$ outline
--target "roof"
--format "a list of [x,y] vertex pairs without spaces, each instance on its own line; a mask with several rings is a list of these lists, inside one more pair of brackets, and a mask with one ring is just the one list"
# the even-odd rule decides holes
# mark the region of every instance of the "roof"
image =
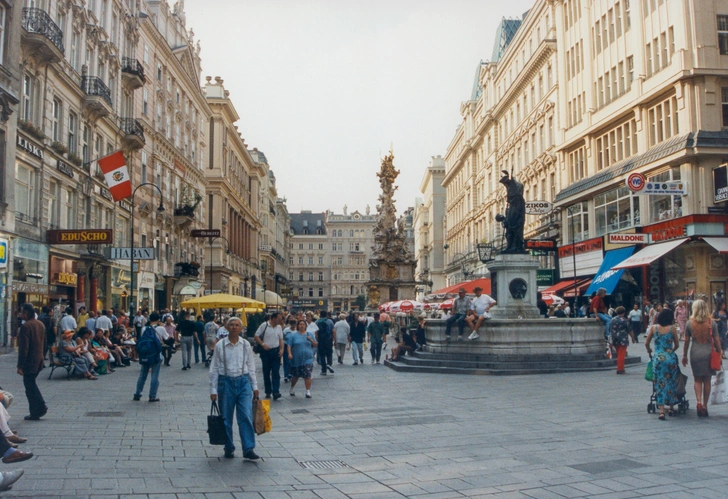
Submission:
[[292,235],[304,235],[304,229],[308,228],[308,235],[317,235],[317,229],[321,229],[320,235],[326,235],[325,218],[326,218],[325,213],[315,213],[308,212],[304,213],[290,213],[290,227],[292,231]]
[[488,65],[481,60],[478,64],[477,68],[476,68],[470,100],[473,101],[477,100],[479,98],[483,91],[482,85],[480,83],[480,72],[482,67]]
[[498,62],[515,35],[522,22],[522,19],[508,19],[504,17],[499,25],[496,33],[492,56],[491,57],[491,62]]

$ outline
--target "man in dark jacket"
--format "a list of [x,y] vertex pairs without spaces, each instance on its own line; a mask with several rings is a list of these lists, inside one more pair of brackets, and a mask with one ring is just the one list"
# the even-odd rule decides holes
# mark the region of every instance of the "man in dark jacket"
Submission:
[[28,420],[38,420],[47,413],[48,409],[36,382],[37,376],[44,367],[44,355],[46,347],[46,337],[44,324],[35,318],[35,311],[33,305],[29,303],[24,303],[21,309],[21,318],[25,321],[20,329],[18,337],[18,356],[17,371],[23,378],[26,394],[29,404],[30,414],[24,418]]

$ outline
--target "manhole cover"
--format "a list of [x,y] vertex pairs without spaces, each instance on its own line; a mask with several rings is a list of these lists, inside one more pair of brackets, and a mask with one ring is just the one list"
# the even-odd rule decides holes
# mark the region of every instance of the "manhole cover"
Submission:
[[124,412],[88,412],[84,414],[87,417],[122,417],[124,414]]
[[617,459],[619,460],[603,461],[586,463],[578,465],[572,465],[568,467],[592,474],[596,474],[621,471],[644,467],[648,465],[628,459]]
[[303,414],[311,412],[306,409],[295,409],[290,411],[293,414]]
[[349,467],[343,461],[337,460],[331,460],[327,461],[303,461],[299,462],[302,468],[307,469],[329,469],[344,468]]

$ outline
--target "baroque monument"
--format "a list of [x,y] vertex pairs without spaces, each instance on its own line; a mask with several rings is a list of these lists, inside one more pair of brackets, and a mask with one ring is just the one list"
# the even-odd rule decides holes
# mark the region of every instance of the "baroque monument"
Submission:
[[391,151],[382,161],[380,170],[377,174],[382,192],[379,196],[377,208],[377,220],[374,230],[374,236],[373,255],[369,262],[370,279],[367,284],[368,290],[368,307],[376,309],[380,303],[415,298],[415,287],[416,283],[414,276],[416,263],[411,252],[407,246],[403,219],[397,219],[395,206],[394,193],[398,188],[394,184],[400,172],[393,167],[393,155]]

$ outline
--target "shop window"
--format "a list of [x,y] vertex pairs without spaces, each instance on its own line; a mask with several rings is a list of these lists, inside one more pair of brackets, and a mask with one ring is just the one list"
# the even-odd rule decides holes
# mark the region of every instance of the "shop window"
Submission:
[[589,237],[588,208],[587,202],[581,202],[567,208],[566,212],[567,216],[567,228],[569,236],[569,242],[576,242],[584,240]]
[[[647,196],[649,204],[649,219],[651,223],[677,218],[682,216],[682,197],[678,195],[665,195],[663,196]],[[675,167],[657,175],[647,178],[648,182],[659,182],[676,181],[681,180],[679,167]]]
[[596,235],[598,236],[609,233],[640,225],[639,197],[632,195],[628,188],[625,186],[597,195],[594,199],[594,206],[596,226]]

